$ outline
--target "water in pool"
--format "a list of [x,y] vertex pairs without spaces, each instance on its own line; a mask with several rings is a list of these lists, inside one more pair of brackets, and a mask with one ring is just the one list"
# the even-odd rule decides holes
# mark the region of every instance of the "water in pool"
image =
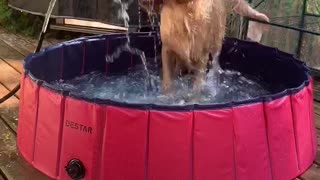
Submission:
[[70,91],[72,94],[84,97],[91,98],[108,99],[120,102],[144,104],[175,105],[200,104],[225,103],[226,102],[246,100],[268,94],[268,90],[254,80],[244,77],[241,73],[233,71],[224,70],[217,68],[211,69],[207,76],[206,82],[201,93],[200,97],[195,98],[192,88],[192,84],[191,77],[186,76],[176,79],[174,83],[174,93],[170,96],[166,96],[161,93],[161,85],[160,72],[154,69],[158,68],[149,68],[149,72],[151,81],[152,89],[148,88],[150,83],[147,76],[144,66],[137,66],[133,69],[130,69],[128,75],[118,76],[107,76],[103,73],[95,72],[64,81],[55,81],[50,83],[57,88]]
[[[163,95],[161,92],[161,83],[160,74],[157,68],[147,68],[145,55],[142,51],[130,46],[130,39],[127,33],[127,41],[124,45],[119,47],[113,54],[106,56],[106,62],[111,63],[118,58],[122,51],[126,51],[140,56],[143,65],[130,70],[128,75],[118,76],[106,76],[100,72],[93,72],[76,78],[71,80],[50,82],[57,88],[70,91],[73,95],[89,98],[108,99],[120,102],[148,104],[171,105],[205,104],[222,103],[234,101],[240,101],[249,99],[270,93],[257,82],[243,76],[239,72],[229,71],[224,71],[217,66],[208,73],[206,81],[200,96],[195,97],[192,87],[192,82],[191,77],[186,76],[175,80],[173,94],[170,96]],[[129,17],[127,11],[132,1],[128,1],[114,0],[113,3],[120,5],[118,13],[118,18],[124,20],[124,27],[129,27]],[[154,22],[153,17],[149,14],[151,24],[154,28]]]

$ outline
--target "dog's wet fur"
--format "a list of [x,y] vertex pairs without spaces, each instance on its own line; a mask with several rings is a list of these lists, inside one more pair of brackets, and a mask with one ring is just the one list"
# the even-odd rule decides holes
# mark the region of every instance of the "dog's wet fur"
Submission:
[[268,17],[263,14],[258,12],[250,7],[248,3],[244,0],[161,0],[140,0],[140,3],[143,8],[150,13],[160,13],[161,19],[160,26],[160,30],[162,45],[161,55],[162,57],[162,88],[164,93],[168,93],[172,92],[172,87],[171,87],[173,79],[182,73],[192,73],[194,76],[194,83],[193,85],[195,93],[200,92],[207,70],[209,64],[210,66],[209,58],[218,54],[221,49],[226,30],[226,22],[227,10],[232,7],[238,14],[265,21],[269,21]]

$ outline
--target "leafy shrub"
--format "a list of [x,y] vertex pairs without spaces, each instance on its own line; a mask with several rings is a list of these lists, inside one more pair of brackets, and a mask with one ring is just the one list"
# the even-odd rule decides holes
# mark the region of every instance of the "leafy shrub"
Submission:
[[8,6],[7,0],[0,0],[0,26],[1,26],[9,31],[17,33],[20,33],[24,35],[31,36],[36,36],[41,31],[42,21],[43,17],[33,15],[15,10],[9,7]]

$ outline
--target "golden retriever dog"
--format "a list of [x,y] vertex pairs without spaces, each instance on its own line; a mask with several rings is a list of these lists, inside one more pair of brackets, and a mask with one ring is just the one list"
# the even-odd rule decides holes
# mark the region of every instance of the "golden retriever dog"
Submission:
[[140,4],[143,8],[150,13],[160,13],[161,22],[160,23],[160,32],[162,44],[162,50],[161,54],[162,58],[162,88],[164,93],[170,93],[173,79],[179,74],[182,69],[193,73],[194,77],[194,82],[193,86],[196,94],[200,90],[204,82],[209,58],[209,54],[214,56],[220,52],[225,34],[226,28],[226,22],[227,10],[231,8],[240,15],[264,21],[269,21],[267,16],[251,8],[245,0],[161,0],[140,0]]

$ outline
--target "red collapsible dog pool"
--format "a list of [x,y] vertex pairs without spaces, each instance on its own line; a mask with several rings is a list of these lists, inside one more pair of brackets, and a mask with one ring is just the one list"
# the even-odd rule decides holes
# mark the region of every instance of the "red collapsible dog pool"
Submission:
[[[105,56],[113,52],[118,46],[126,41],[125,34],[115,34],[82,38],[59,44],[27,57],[24,65],[25,73],[22,79],[22,85],[17,143],[21,155],[37,169],[52,178],[62,180],[74,179],[99,180],[199,180],[291,180],[305,171],[315,159],[317,145],[313,113],[312,81],[304,64],[284,52],[252,42],[242,41],[235,39],[225,39],[220,59],[221,68],[236,70],[259,78],[272,85],[270,95],[245,101],[206,105],[164,106],[149,104],[131,104],[99,99],[90,99],[57,89],[48,83],[53,80],[68,79],[95,71],[105,72],[106,75],[127,73],[128,67],[140,63],[139,58],[126,52],[121,53],[120,60],[106,65]],[[155,34],[133,33],[131,37],[131,45],[145,51],[147,58],[157,55],[153,44],[159,42]]]

